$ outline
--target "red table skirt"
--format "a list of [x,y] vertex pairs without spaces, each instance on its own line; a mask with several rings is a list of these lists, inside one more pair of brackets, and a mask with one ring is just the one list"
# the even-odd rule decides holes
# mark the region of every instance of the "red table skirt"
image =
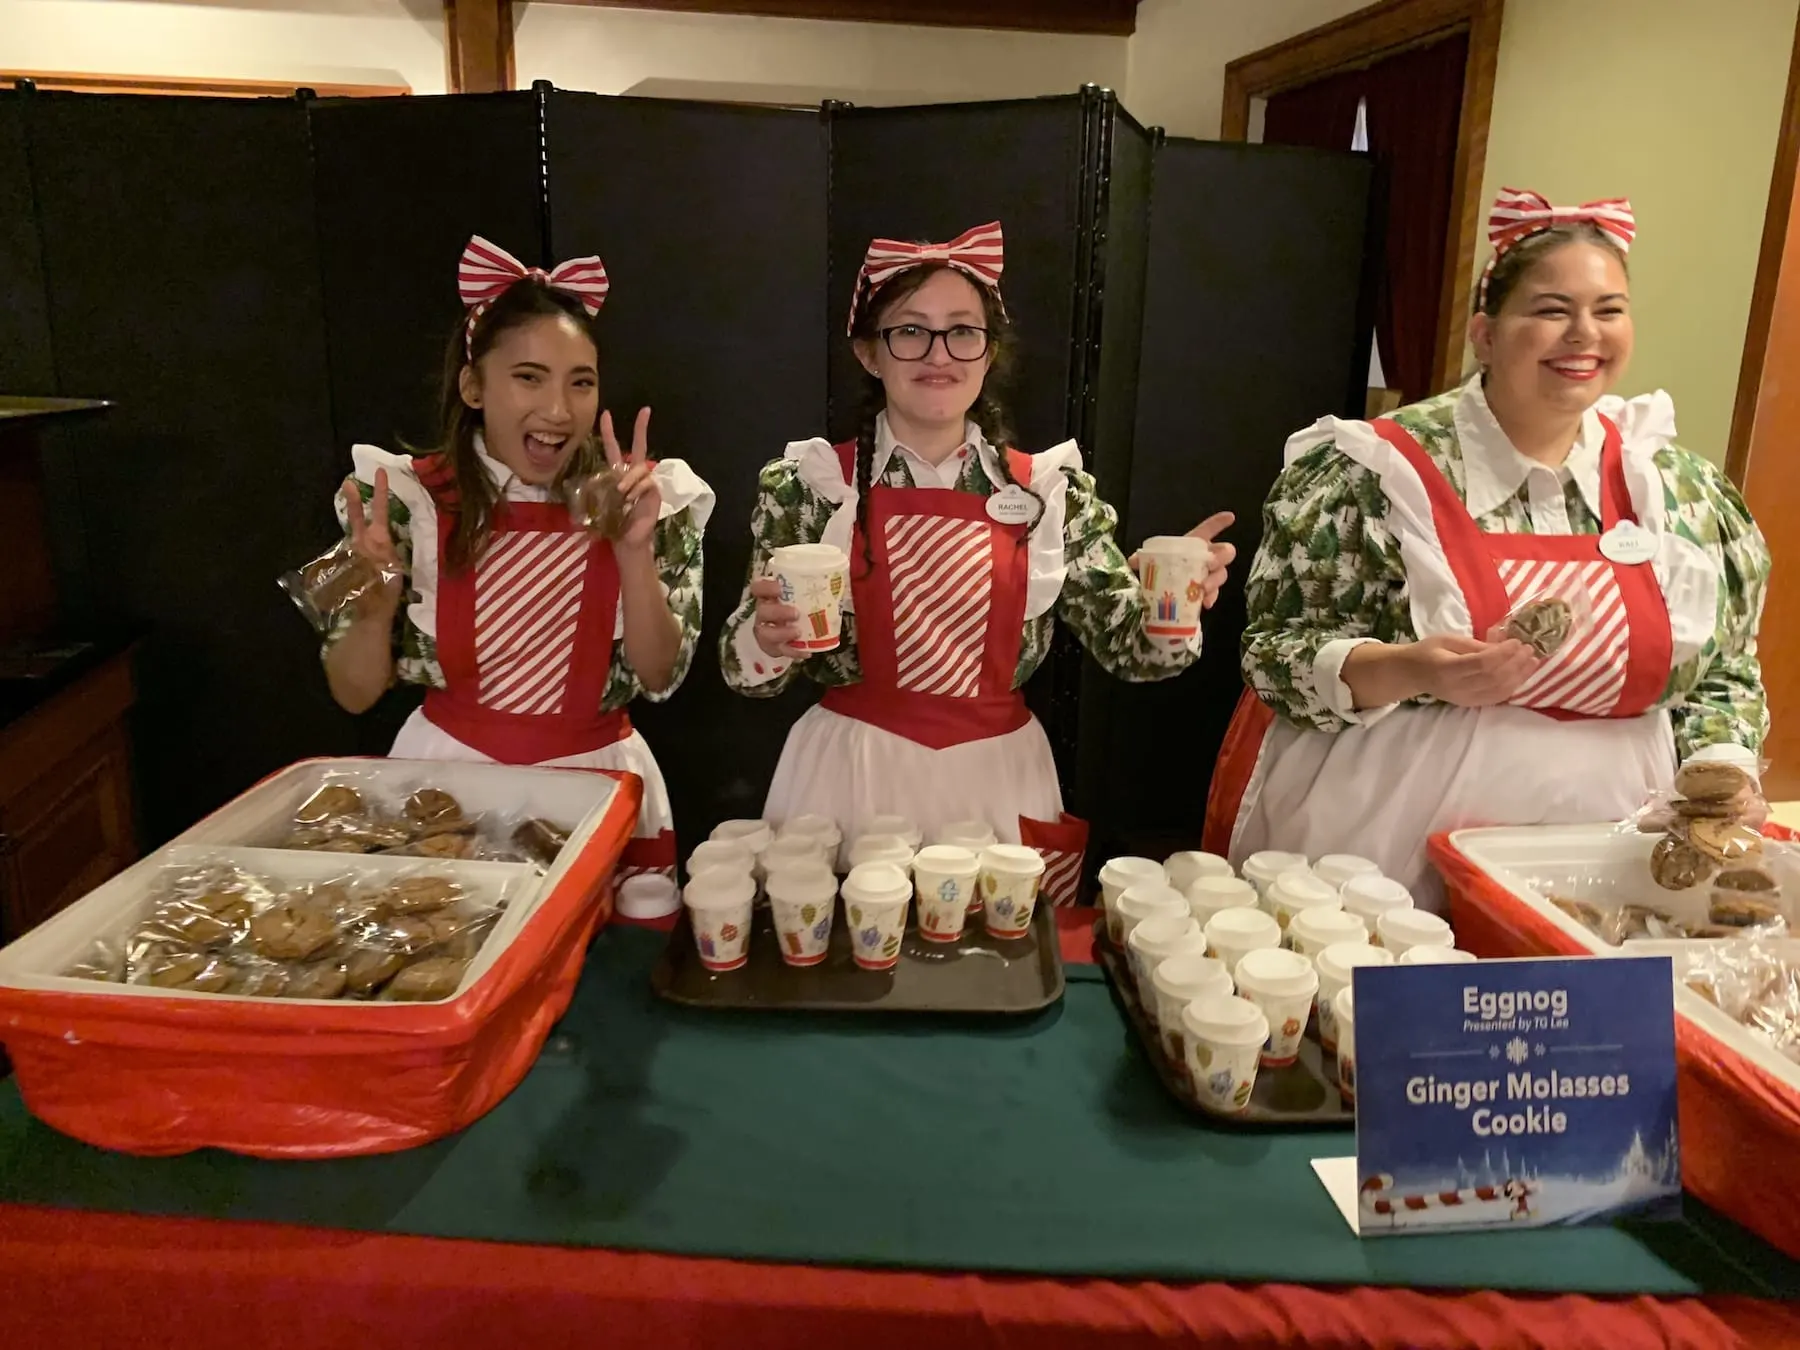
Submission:
[[[187,1350],[319,1350],[608,1347],[854,1350],[1038,1350],[1193,1343],[1257,1347],[1603,1347],[1607,1350],[1800,1346],[1800,1310],[1747,1298],[1601,1298],[1264,1285],[1122,1283],[788,1266],[588,1249],[507,1244],[9,1206],[0,1208],[0,1346],[90,1350],[167,1346]],[[1067,956],[1082,960],[1091,913],[1062,916]]]

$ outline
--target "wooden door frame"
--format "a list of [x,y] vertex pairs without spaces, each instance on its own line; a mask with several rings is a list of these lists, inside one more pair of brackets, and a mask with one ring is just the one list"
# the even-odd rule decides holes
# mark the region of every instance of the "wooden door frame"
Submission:
[[1726,456],[1726,473],[1741,488],[1746,486],[1749,461],[1769,345],[1770,332],[1785,255],[1800,152],[1800,22],[1797,23],[1780,129],[1771,176],[1771,184],[1745,337],[1744,348]]
[[1366,67],[1386,57],[1461,33],[1468,38],[1432,375],[1432,388],[1446,389],[1461,379],[1474,268],[1484,204],[1480,201],[1501,29],[1504,0],[1387,0],[1229,63],[1225,71],[1220,139],[1246,141],[1252,102],[1338,73]]
[[30,79],[39,89],[101,93],[125,93],[182,96],[291,97],[301,88],[310,89],[320,97],[377,97],[409,95],[412,88],[407,84],[372,84],[306,81],[281,81],[195,77],[126,75],[16,69],[0,69],[0,87]]

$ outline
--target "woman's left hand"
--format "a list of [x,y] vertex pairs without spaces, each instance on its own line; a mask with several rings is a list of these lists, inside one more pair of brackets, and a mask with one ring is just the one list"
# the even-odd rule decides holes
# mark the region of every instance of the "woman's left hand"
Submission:
[[629,454],[622,453],[614,432],[610,412],[603,412],[600,421],[602,445],[608,463],[620,472],[618,485],[626,505],[626,524],[614,548],[629,550],[649,550],[653,545],[656,525],[660,517],[661,497],[654,475],[656,465],[648,460],[647,428],[652,410],[646,406],[637,415]]
[[[1187,533],[1189,537],[1201,538],[1207,542],[1210,550],[1207,574],[1202,583],[1204,594],[1201,608],[1209,609],[1216,603],[1220,590],[1227,579],[1229,566],[1236,556],[1235,545],[1215,542],[1217,536],[1235,523],[1235,513],[1221,512],[1210,516]],[[1129,565],[1135,574],[1139,571],[1140,555],[1134,552],[1129,559]]]

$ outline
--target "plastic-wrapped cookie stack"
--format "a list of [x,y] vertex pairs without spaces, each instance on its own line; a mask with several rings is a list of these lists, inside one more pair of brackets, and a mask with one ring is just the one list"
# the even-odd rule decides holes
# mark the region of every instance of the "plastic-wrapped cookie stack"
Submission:
[[1756,785],[1744,770],[1723,762],[1689,762],[1678,773],[1668,815],[1654,819],[1662,834],[1651,855],[1651,874],[1658,885],[1673,892],[1710,884],[1712,889],[1708,918],[1714,931],[1691,936],[1730,936],[1732,930],[1763,929],[1785,925],[1779,883],[1767,864],[1763,836],[1746,821],[1758,800]]

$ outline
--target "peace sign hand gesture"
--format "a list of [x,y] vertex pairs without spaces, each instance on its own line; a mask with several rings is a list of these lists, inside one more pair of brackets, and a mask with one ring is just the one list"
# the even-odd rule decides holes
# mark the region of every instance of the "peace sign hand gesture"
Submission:
[[653,544],[656,525],[661,515],[661,496],[654,477],[655,465],[648,458],[647,429],[652,409],[644,406],[637,415],[629,455],[622,452],[614,432],[610,411],[602,413],[599,426],[606,460],[619,475],[618,487],[625,503],[625,525],[614,548],[632,550],[649,550]]
[[354,478],[346,479],[342,490],[350,536],[351,553],[381,578],[378,584],[363,592],[355,601],[357,617],[391,618],[398,604],[402,588],[403,566],[389,529],[389,485],[385,469],[377,469],[372,499],[366,514],[359,486]]

